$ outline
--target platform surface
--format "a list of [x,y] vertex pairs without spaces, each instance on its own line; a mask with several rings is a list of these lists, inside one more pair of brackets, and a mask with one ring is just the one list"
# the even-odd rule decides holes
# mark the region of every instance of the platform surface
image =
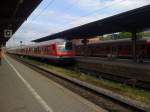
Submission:
[[76,94],[63,87],[60,85],[45,77],[33,70],[9,57],[5,55],[0,66],[0,95],[0,112],[106,112],[103,109],[90,102]]

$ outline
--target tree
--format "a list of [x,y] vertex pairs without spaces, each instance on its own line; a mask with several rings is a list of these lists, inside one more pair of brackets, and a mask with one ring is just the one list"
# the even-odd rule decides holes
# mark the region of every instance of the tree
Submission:
[[[120,39],[127,38],[132,38],[132,33],[128,32],[121,32],[120,34],[119,32],[119,37]],[[137,34],[139,38],[146,37],[150,37],[150,32],[141,32],[137,33]]]
[[132,38],[132,33],[128,32],[121,32],[117,35],[120,35],[118,36],[120,39],[127,38]]

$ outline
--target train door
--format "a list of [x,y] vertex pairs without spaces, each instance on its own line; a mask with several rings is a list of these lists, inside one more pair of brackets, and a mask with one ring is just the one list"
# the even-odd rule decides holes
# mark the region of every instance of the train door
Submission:
[[130,44],[127,44],[123,45],[119,45],[118,48],[118,57],[121,58],[131,58],[132,56],[132,52],[131,45]]
[[143,44],[142,46],[141,44],[141,48],[140,51],[142,52],[140,52],[143,59],[149,59],[150,57],[150,45],[148,44]]
[[51,55],[53,56],[57,56],[58,51],[57,50],[56,44],[51,44]]
[[113,45],[112,48],[112,50],[111,57],[114,58],[118,56],[118,49],[117,45]]

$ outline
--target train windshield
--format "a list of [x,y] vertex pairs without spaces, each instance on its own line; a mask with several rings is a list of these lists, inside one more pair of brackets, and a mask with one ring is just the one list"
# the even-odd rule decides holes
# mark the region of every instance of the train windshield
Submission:
[[58,50],[61,51],[66,51],[65,46],[66,45],[58,45]]
[[58,46],[58,50],[61,51],[67,51],[72,50],[72,42],[65,42],[67,43],[64,42],[63,44],[59,44]]

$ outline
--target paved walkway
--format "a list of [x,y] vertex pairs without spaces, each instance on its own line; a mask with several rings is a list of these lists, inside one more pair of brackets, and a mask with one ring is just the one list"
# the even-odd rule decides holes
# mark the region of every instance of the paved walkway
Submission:
[[7,56],[6,56],[2,59],[2,63],[0,66],[0,90],[1,88],[0,97],[0,112],[105,112],[104,110],[90,102],[67,89],[47,78],[38,73],[24,65]]

